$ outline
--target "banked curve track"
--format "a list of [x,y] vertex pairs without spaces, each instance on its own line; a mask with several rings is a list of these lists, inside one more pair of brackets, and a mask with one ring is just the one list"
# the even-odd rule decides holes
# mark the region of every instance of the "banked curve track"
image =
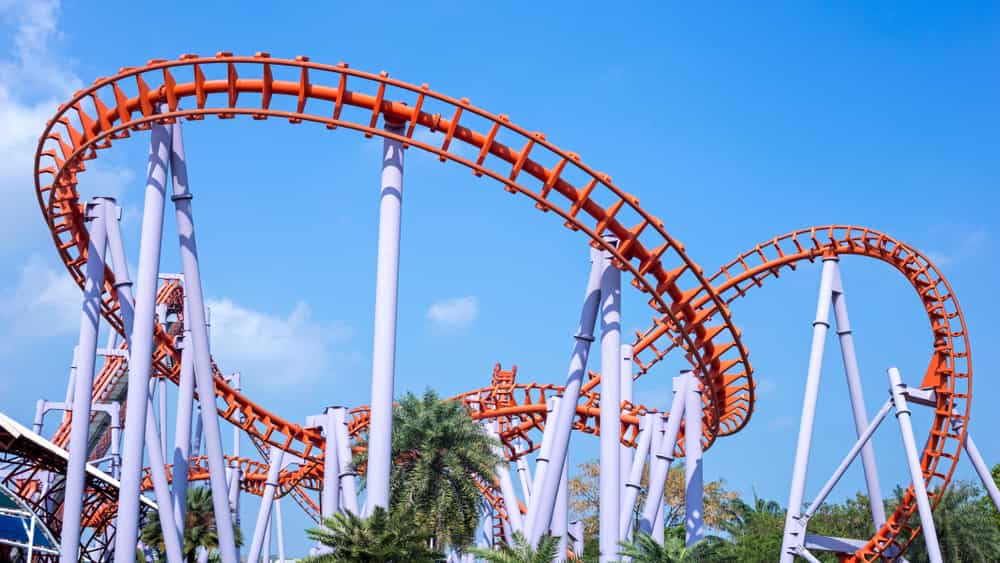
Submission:
[[[61,258],[76,282],[82,286],[87,237],[77,185],[79,175],[100,151],[156,122],[249,116],[255,119],[283,118],[294,124],[309,121],[394,139],[497,180],[509,193],[527,195],[539,210],[560,216],[568,228],[586,235],[592,245],[613,253],[617,266],[632,275],[632,285],[648,295],[650,306],[658,313],[651,328],[637,336],[634,346],[639,376],[673,350],[681,347],[705,387],[705,444],[742,429],[753,411],[754,387],[747,352],[730,317],[727,304],[786,268],[793,269],[798,262],[828,255],[857,254],[888,262],[906,275],[920,295],[931,322],[935,349],[923,384],[938,389],[939,405],[923,457],[925,478],[940,491],[948,485],[963,436],[949,431],[951,418],[967,420],[971,389],[971,364],[964,319],[948,283],[924,255],[882,233],[854,227],[826,227],[798,231],[755,246],[708,279],[659,221],[640,207],[637,199],[616,187],[608,177],[583,164],[577,155],[557,148],[542,136],[512,124],[506,116],[492,114],[459,100],[380,75],[310,62],[306,57],[280,61],[262,53],[250,58],[221,53],[212,58],[187,55],[172,61],[151,61],[142,67],[122,69],[116,76],[97,80],[60,108],[40,139],[35,163],[37,196]],[[311,474],[321,458],[322,440],[318,432],[283,420],[229,387],[217,372],[216,383],[221,415],[260,443],[274,445],[312,462]],[[886,525],[855,558],[872,561],[905,530],[916,506],[910,492]],[[179,361],[172,337],[160,325],[156,327],[155,375],[178,381]],[[108,273],[101,313],[119,333],[122,329],[113,277]],[[443,134],[441,146],[412,137],[418,128]],[[464,142],[479,154],[473,161],[450,147]],[[377,126],[381,115],[386,124],[403,127],[398,133]],[[613,233],[622,243],[612,247],[601,237]],[[297,80],[278,80],[274,74],[297,72]],[[462,116],[473,116],[481,131],[461,122]],[[592,374],[584,389],[590,391],[599,381],[599,374]],[[191,97],[196,107],[182,110],[180,102]],[[500,139],[520,139],[520,147]],[[444,109],[446,117],[427,108]]]

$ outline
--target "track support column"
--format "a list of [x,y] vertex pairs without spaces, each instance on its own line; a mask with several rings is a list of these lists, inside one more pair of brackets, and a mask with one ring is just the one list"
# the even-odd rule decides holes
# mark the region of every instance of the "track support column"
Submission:
[[176,468],[187,468],[190,464],[190,453],[193,401],[194,393],[193,352],[191,342],[190,331],[187,326],[188,322],[185,314],[183,336],[180,340],[181,346],[181,365],[175,425],[175,443],[173,453],[173,467],[175,468],[172,485],[174,503],[175,521],[179,530],[183,530],[185,520],[187,489],[187,471],[176,471]]
[[971,434],[967,432],[964,447],[967,454],[993,503],[997,511],[1000,512],[1000,491],[992,477],[990,470],[972,439]]
[[[543,448],[547,439],[551,447],[550,460],[565,460],[577,403],[586,369],[599,306],[602,265],[602,253],[596,249],[591,249],[591,265],[579,323],[575,336],[575,341],[570,360],[567,379],[563,391],[562,407],[555,410],[555,424],[547,425],[543,437]],[[531,500],[526,527],[526,536],[529,543],[534,546],[549,527],[561,473],[559,469],[550,471],[537,467],[532,485]]]
[[685,525],[686,545],[690,546],[701,540],[704,534],[703,525],[703,463],[701,439],[702,435],[702,394],[699,381],[692,372],[687,372],[688,380],[685,407],[685,498],[686,516]]
[[333,411],[335,423],[336,443],[338,450],[340,492],[342,504],[346,510],[354,514],[360,514],[356,489],[355,474],[351,452],[349,433],[347,423],[347,417],[348,413],[346,407],[334,407]]
[[[857,435],[861,436],[868,424],[867,416],[858,364],[855,352],[845,295],[840,274],[838,261],[834,258],[835,270],[832,288],[832,303],[841,351]],[[869,441],[862,449],[861,455],[866,484],[875,531],[881,528],[886,519],[882,494],[873,447]]]
[[508,510],[508,515],[513,530],[519,532],[523,533],[524,529],[522,515],[518,507],[518,501],[510,473],[509,464],[504,459],[503,447],[500,442],[498,422],[494,420],[489,422],[487,426],[487,432],[497,441],[493,451],[500,457],[501,461],[496,465],[495,469],[500,485],[501,494]]
[[640,530],[647,533],[662,534],[661,530],[654,530],[654,523],[660,510],[666,481],[674,455],[676,441],[685,409],[687,390],[689,379],[683,374],[673,379],[673,389],[674,395],[663,434],[659,437],[654,434],[651,444],[651,463],[648,494],[643,506],[639,524]]
[[219,542],[219,551],[223,563],[238,563],[228,497],[223,454],[208,336],[208,332],[193,219],[192,196],[189,187],[181,126],[179,122],[172,125],[172,148],[170,157],[173,176],[173,200],[175,207],[181,259],[187,299],[193,348],[195,355],[194,369],[209,468],[211,489]]
[[321,495],[321,510],[323,518],[331,518],[339,510],[340,502],[340,486],[339,477],[340,467],[339,454],[336,436],[337,419],[334,414],[334,407],[326,408],[324,416],[325,443],[324,464],[324,477]]
[[604,251],[601,257],[602,268],[601,277],[601,387],[600,416],[600,469],[599,529],[600,561],[604,563],[616,560],[619,547],[619,516],[621,509],[620,435],[621,423],[621,304],[620,271],[614,266],[611,252]]
[[797,548],[801,541],[798,536],[803,528],[800,523],[815,414],[818,396],[825,340],[829,327],[829,316],[832,298],[832,289],[838,263],[835,258],[825,257],[823,261],[823,266],[816,315],[813,325],[813,335],[795,459],[792,474],[788,505],[779,563],[793,563]]
[[271,446],[269,454],[269,464],[266,482],[257,518],[251,545],[247,561],[254,562],[259,561],[265,542],[265,533],[270,524],[271,510],[283,461],[283,451],[279,448]]
[[[624,405],[626,403],[630,404],[633,403],[633,376],[632,372],[633,364],[633,352],[632,345],[628,344],[621,344],[621,365],[620,369],[621,391],[620,399]],[[620,458],[619,469],[621,478],[620,497],[623,503],[622,506],[622,513],[627,510],[624,504],[627,495],[628,481],[632,464],[632,454],[629,448],[619,446]],[[620,536],[624,540],[625,536]]]
[[78,348],[78,367],[74,381],[73,412],[68,449],[60,562],[65,563],[76,562],[79,553],[87,459],[89,455],[88,441],[94,372],[96,360],[98,329],[100,318],[101,297],[103,293],[105,266],[107,201],[102,198],[86,206],[85,212],[90,223],[84,286]]
[[641,479],[647,456],[650,450],[656,417],[655,413],[647,413],[642,416],[639,423],[640,429],[636,448],[626,480],[626,492],[622,504],[622,509],[619,518],[619,535],[623,541],[630,541],[632,534],[633,512],[641,487]]
[[907,462],[916,499],[924,538],[930,563],[941,563],[942,559],[930,503],[914,437],[908,404],[904,395],[905,386],[896,367],[890,367],[887,371],[890,383],[890,389],[895,407],[897,420],[899,424]]
[[[373,348],[371,416],[367,476],[368,491],[365,512],[367,516],[378,506],[389,509],[389,482],[391,466],[391,445],[396,335],[403,167],[403,148],[399,141],[386,137],[383,149],[374,324],[374,344]],[[403,134],[402,126],[387,123],[386,128],[390,133]]]
[[145,195],[135,296],[135,318],[131,332],[129,377],[126,403],[130,406],[124,427],[122,473],[115,539],[115,563],[132,563],[135,558],[135,550],[138,539],[139,501],[142,472],[150,378],[157,283],[161,249],[168,164],[171,146],[171,129],[169,125],[154,123],[151,128],[150,150]]

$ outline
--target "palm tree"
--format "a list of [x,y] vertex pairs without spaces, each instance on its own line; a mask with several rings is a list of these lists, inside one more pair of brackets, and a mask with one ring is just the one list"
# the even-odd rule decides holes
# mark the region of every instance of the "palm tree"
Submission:
[[539,541],[537,548],[531,545],[521,533],[514,532],[514,545],[503,544],[499,550],[476,547],[470,548],[468,552],[489,563],[550,563],[557,557],[559,538],[548,535],[544,535]]
[[[991,512],[985,509],[979,501],[979,497],[982,491],[977,485],[967,481],[956,481],[946,490],[933,512],[934,521],[942,556],[945,561],[1000,561],[1000,528],[996,525]],[[905,554],[908,560],[914,563],[922,563],[929,560],[923,534],[914,541]],[[897,498],[901,498],[905,492],[901,487],[897,486],[894,492]]]
[[330,553],[304,559],[307,563],[434,563],[443,557],[442,553],[429,547],[431,535],[417,524],[409,512],[398,510],[389,512],[378,506],[368,518],[362,518],[350,513],[338,513],[324,520],[323,526],[306,531],[309,537],[332,549]]
[[[496,464],[501,460],[494,452],[496,442],[470,417],[460,402],[442,401],[432,390],[427,390],[421,398],[409,393],[402,398],[394,410],[392,445],[394,463],[391,474],[391,503],[393,510],[413,511],[417,524],[430,532],[433,546],[440,549],[448,545],[460,551],[472,543],[480,515],[481,497],[474,481],[493,482]],[[367,463],[366,454],[361,454],[356,462],[359,467]]]
[[649,533],[639,532],[631,543],[627,542],[620,542],[621,551],[617,554],[636,563],[678,563],[690,561],[693,548],[685,546],[684,539],[673,534],[664,538],[663,545],[659,544]]
[[[217,552],[219,545],[214,509],[210,489],[206,487],[196,487],[188,489],[186,500],[184,539],[182,553],[185,561],[192,562],[197,560],[197,552],[199,548],[205,548],[211,554]],[[152,547],[162,555],[165,551],[163,535],[158,513],[153,511],[140,532],[140,540],[143,544]],[[237,547],[242,544],[242,538],[239,528],[234,525],[234,534]]]

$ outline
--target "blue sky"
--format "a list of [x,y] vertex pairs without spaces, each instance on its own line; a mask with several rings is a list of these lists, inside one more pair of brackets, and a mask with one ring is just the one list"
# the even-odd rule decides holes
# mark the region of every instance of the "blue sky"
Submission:
[[[990,368],[998,363],[995,280],[1000,274],[990,248],[997,242],[1000,118],[997,106],[1000,21],[996,4],[837,3],[718,4],[697,9],[663,3],[633,3],[609,12],[606,4],[407,3],[376,8],[347,5],[296,8],[175,3],[168,8],[113,2],[98,5],[0,2],[0,192],[0,360],[0,410],[28,423],[37,398],[61,398],[78,322],[79,295],[58,263],[34,200],[31,174],[34,145],[46,119],[76,88],[128,66],[187,53],[264,51],[376,71],[462,98],[544,134],[639,197],[708,273],[760,240],[813,224],[859,224],[885,231],[931,254],[952,284],[967,315],[975,368],[972,428],[989,463],[1000,462],[1000,445],[989,432],[1000,420],[987,401],[1000,387]],[[343,131],[286,123],[208,120],[185,128],[206,292],[213,304],[213,350],[225,371],[241,370],[248,393],[289,419],[302,420],[327,405],[368,403],[380,143]],[[397,392],[433,387],[445,396],[487,384],[493,363],[518,364],[522,380],[562,382],[587,270],[587,248],[558,221],[466,171],[409,150],[406,163],[400,296]],[[819,273],[815,264],[767,285],[732,307],[757,371],[759,399],[753,420],[741,434],[719,441],[706,457],[706,473],[745,493],[786,500]],[[842,265],[870,412],[885,394],[885,367],[897,364],[912,382],[926,369],[930,338],[920,302],[903,278],[885,265],[845,258]],[[135,263],[146,138],[138,136],[106,153],[80,184],[85,195],[116,194],[125,210],[124,233]],[[851,443],[853,430],[837,351],[830,341],[807,497],[815,493]],[[905,478],[897,429],[887,425],[874,442],[885,489]],[[649,406],[667,407],[676,358],[636,383],[636,397]],[[651,314],[631,287],[624,295],[626,328],[644,329]],[[303,515],[286,517],[291,553],[305,550]],[[575,435],[572,456],[578,462],[597,455],[596,439]],[[172,220],[167,221],[164,270],[179,270]],[[862,484],[856,467],[834,496],[850,495]],[[244,522],[252,522],[257,500],[245,500]],[[964,459],[957,475],[973,475]]]

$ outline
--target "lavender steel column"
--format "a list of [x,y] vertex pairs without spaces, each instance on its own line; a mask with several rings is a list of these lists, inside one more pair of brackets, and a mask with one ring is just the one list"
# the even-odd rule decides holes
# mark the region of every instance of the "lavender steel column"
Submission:
[[279,498],[274,500],[276,534],[278,553],[278,559],[279,563],[285,563],[285,554],[281,505],[281,499]]
[[518,507],[517,497],[511,477],[508,464],[505,459],[502,445],[500,443],[500,439],[498,429],[498,424],[495,420],[488,423],[487,430],[490,436],[496,440],[494,451],[501,461],[495,466],[495,472],[500,484],[501,493],[508,511],[508,516],[514,531],[523,532],[524,530],[522,516]]
[[651,445],[651,454],[649,487],[640,518],[639,527],[641,531],[648,533],[653,532],[653,526],[663,495],[665,485],[671,464],[674,459],[674,449],[682,418],[684,414],[688,382],[688,378],[680,376],[673,379],[673,398],[665,430],[662,436],[657,444],[657,437],[654,433]]
[[600,469],[599,528],[600,562],[610,562],[616,560],[620,539],[619,535],[620,491],[621,484],[620,463],[621,393],[621,344],[620,340],[621,324],[620,309],[621,305],[620,272],[612,263],[612,255],[605,251],[602,255],[601,291],[601,390],[600,413]]
[[201,278],[193,220],[193,216],[181,127],[179,122],[173,125],[171,160],[173,191],[172,199],[175,205],[181,259],[189,310],[192,343],[195,354],[194,370],[201,412],[210,477],[210,484],[219,542],[219,550],[223,563],[237,563],[237,559],[232,521],[227,495],[225,468],[216,403],[216,396],[210,356]]
[[158,397],[159,415],[159,426],[162,430],[159,435],[160,448],[162,457],[166,460],[167,454],[167,393],[166,380],[161,378],[159,384],[157,393]]
[[550,532],[554,537],[558,537],[557,554],[555,561],[560,562],[566,560],[566,554],[568,546],[568,523],[569,503],[568,480],[568,463],[563,462],[562,464],[562,472],[556,499],[555,507],[550,528]]
[[[112,268],[115,278],[114,285],[120,296],[119,304],[125,330],[126,341],[130,340],[134,317],[134,307],[133,284],[129,276],[128,263],[120,230],[120,223],[121,209],[114,205],[114,200],[108,198],[106,221],[108,252],[111,256]],[[112,329],[111,335],[118,335]],[[107,347],[113,350],[113,344]]]
[[990,470],[972,439],[971,434],[967,432],[964,446],[967,454],[990,497],[997,511],[1000,511],[1000,491],[992,477]]
[[685,501],[686,513],[685,528],[686,545],[690,546],[701,540],[704,534],[703,525],[703,464],[701,439],[702,435],[702,395],[699,382],[692,372],[687,372],[688,381],[685,408]]
[[339,479],[340,465],[336,438],[337,418],[334,413],[334,408],[326,408],[324,418],[325,444],[323,480],[321,495],[321,513],[323,518],[332,518],[337,511],[340,503],[339,495],[340,487]]
[[347,409],[343,407],[333,407],[336,426],[336,442],[338,451],[339,475],[341,502],[347,511],[356,514],[360,514],[356,489],[355,474],[351,452],[349,433],[347,423]]
[[[175,443],[173,453],[173,465],[175,469],[189,467],[190,462],[191,432],[194,390],[193,355],[190,332],[186,314],[184,320],[184,332],[180,341],[181,365],[175,424]],[[187,488],[187,471],[175,471],[173,477],[172,486],[174,505],[175,521],[179,530],[183,530],[185,519]]]
[[[372,393],[367,484],[368,490],[365,510],[368,515],[378,506],[389,508],[389,481],[391,465],[391,444],[398,287],[403,159],[403,150],[400,141],[385,138],[383,152],[377,262],[372,375]],[[402,134],[402,127],[385,125],[390,133]]]
[[[552,445],[556,432],[549,432],[549,428],[554,430],[557,423],[559,406],[562,396],[548,396],[546,403],[547,412],[542,442],[536,457],[535,474],[532,484],[533,489],[531,497],[532,501],[528,508],[527,516],[524,523],[525,527],[524,533],[526,537],[531,531],[534,520],[538,514],[538,505],[541,498],[541,488],[550,460]],[[540,533],[539,537],[549,528],[547,523],[544,530]]]
[[522,456],[516,459],[517,474],[518,473],[521,490],[524,498],[524,502],[526,506],[530,505],[530,496],[532,485],[532,477],[528,463],[524,456]]
[[640,420],[639,424],[640,430],[634,455],[626,480],[626,490],[623,498],[621,512],[619,516],[619,535],[623,541],[631,541],[634,506],[641,488],[641,479],[647,455],[650,449],[656,417],[655,413],[645,413]]
[[267,477],[250,549],[247,561],[257,562],[260,558],[264,541],[265,530],[269,527],[271,508],[274,498],[283,459],[283,451],[277,447],[271,446],[269,454],[269,464]]
[[569,528],[569,533],[573,540],[573,552],[575,557],[582,560],[582,558],[584,547],[584,534],[583,521],[577,520],[570,523]]
[[60,562],[65,563],[76,562],[79,553],[86,464],[89,453],[88,440],[94,371],[96,359],[98,328],[100,317],[101,298],[104,286],[106,235],[106,201],[99,199],[95,203],[87,205],[87,213],[90,223],[79,339],[78,367],[74,384],[73,408],[65,483],[65,493]]
[[[546,436],[552,431],[550,459],[565,459],[568,448],[572,424],[583,378],[586,372],[590,346],[594,339],[593,335],[600,299],[600,288],[602,265],[601,253],[596,249],[591,249],[590,259],[591,265],[582,310],[569,365],[567,380],[563,392],[562,408],[556,410],[556,423],[546,427]],[[549,527],[561,471],[543,472],[537,468],[532,485],[531,504],[526,525],[526,535],[530,544],[535,545]],[[546,439],[543,435],[543,446]]]
[[[627,344],[621,344],[621,365],[620,369],[621,387],[621,396],[620,398],[623,403],[633,403],[633,377],[632,373],[633,361],[633,350],[631,345]],[[627,495],[627,482],[632,464],[630,449],[623,447],[619,447],[620,457],[619,469],[621,478],[620,499],[624,502]],[[623,503],[622,512],[626,511]],[[623,540],[625,536],[621,536]]]
[[896,417],[900,427],[905,452],[915,496],[917,501],[923,535],[931,563],[940,563],[942,558],[932,514],[932,510],[914,438],[910,414],[904,393],[906,386],[902,383],[898,368],[890,367],[887,371],[890,382],[890,389],[896,409]]
[[150,148],[136,285],[135,316],[130,339],[130,361],[127,397],[129,412],[125,422],[122,470],[115,541],[115,563],[129,563],[135,560],[135,548],[138,538],[139,500],[144,447],[149,382],[153,349],[153,334],[156,291],[161,248],[167,166],[171,141],[169,127],[154,123],[151,128]]
[[[661,494],[655,499],[656,509],[656,515],[653,521],[651,536],[656,543],[660,545],[664,545],[665,517],[663,495]],[[663,441],[667,424],[667,420],[661,415],[656,418],[656,425],[651,444],[651,448],[656,449],[660,448]]]
[[801,515],[816,406],[818,396],[825,340],[829,327],[829,315],[832,297],[832,287],[836,272],[837,262],[834,258],[824,258],[822,274],[815,319],[813,323],[813,335],[796,452],[791,481],[789,498],[779,563],[794,563],[795,547],[799,542],[796,536]]
[[[174,519],[175,513],[173,509],[169,482],[166,475],[164,459],[158,445],[159,435],[154,418],[149,415],[146,419],[145,431],[146,449],[149,459],[151,480],[153,484],[158,513],[161,522],[167,561],[171,563],[180,563],[184,561],[182,550],[182,540]],[[147,405],[148,410],[153,410],[151,393]]]
[[[74,398],[75,376],[77,369],[77,361],[79,346],[75,345],[73,349],[73,353],[71,362],[69,378],[68,378],[65,402],[68,405],[72,405]],[[64,418],[69,417],[69,412],[64,413]]]
[[[840,345],[848,386],[857,435],[860,437],[868,423],[860,375],[853,340],[846,301],[837,261],[833,260],[835,271],[832,290],[832,303]],[[886,519],[880,483],[872,444],[867,442],[861,452],[862,463],[875,531],[882,527]]]

